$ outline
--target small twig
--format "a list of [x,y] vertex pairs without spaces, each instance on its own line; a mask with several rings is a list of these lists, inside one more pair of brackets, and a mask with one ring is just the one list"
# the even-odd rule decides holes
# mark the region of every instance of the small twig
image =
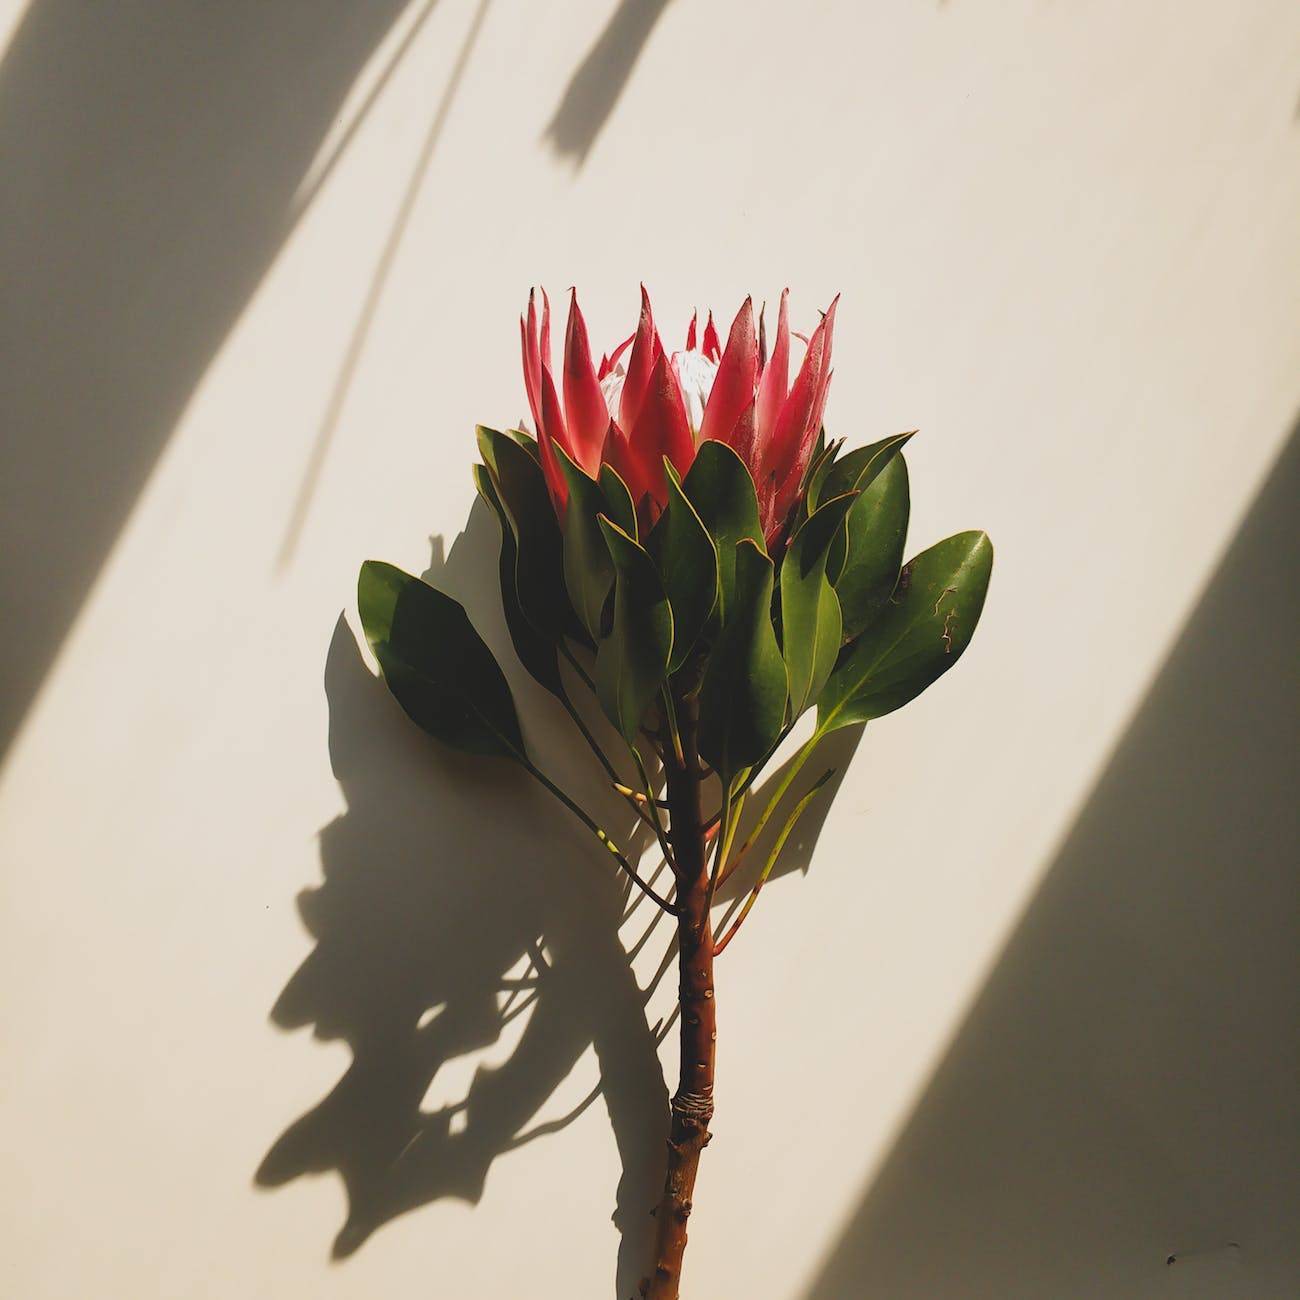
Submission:
[[635,790],[615,780],[613,786],[617,793],[643,807],[652,802],[657,808],[668,808],[667,800],[659,799],[649,800],[643,792]]
[[833,769],[828,769],[796,805],[783,827],[759,877],[738,916],[729,929],[715,945],[714,950],[715,957],[725,949],[735,936],[752,908],[763,886],[769,877],[786,842],[803,812],[833,773]]
[[566,693],[558,696],[570,717],[580,731],[589,747],[607,774],[611,781],[617,783],[619,775]]
[[718,835],[714,863],[710,874],[704,909],[704,918],[708,918],[716,890],[721,879],[723,864],[726,862],[746,798],[744,793],[734,796],[728,790],[724,805],[720,831]]
[[530,761],[523,760],[524,767],[533,777],[571,812],[606,847],[622,869],[644,894],[651,899],[668,914],[677,916],[677,908],[663,898],[637,874],[636,870],[619,848],[603,829],[575,802]]
[[559,650],[575,672],[593,694],[595,693],[595,684],[589,673],[585,670],[564,640],[560,639],[558,643]]
[[661,696],[664,707],[664,721],[670,736],[674,756],[678,765],[683,766],[685,761],[672,694],[666,682],[661,689]]
[[777,787],[750,833],[733,858],[723,870],[718,883],[724,883],[738,868],[751,849],[821,738],[820,732],[815,732],[793,757]]
[[[612,782],[613,789],[628,802],[639,819],[657,833],[657,829],[648,809],[649,802],[645,795],[616,780]],[[652,802],[655,807],[664,807],[661,801],[656,800]]]
[[645,793],[647,808],[644,814],[653,827],[662,853],[676,876],[677,867],[674,853],[659,813],[658,802],[655,798],[648,774],[639,752],[633,747],[629,747],[633,755]]

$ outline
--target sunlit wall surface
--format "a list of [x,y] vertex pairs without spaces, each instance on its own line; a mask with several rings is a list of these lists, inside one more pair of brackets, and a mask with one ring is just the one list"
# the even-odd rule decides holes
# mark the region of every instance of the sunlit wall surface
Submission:
[[[3,1292],[26,1300],[582,1296],[627,1300],[642,1270],[666,1093],[654,1042],[672,991],[651,985],[669,938],[640,911],[625,923],[601,853],[508,773],[438,752],[391,707],[352,637],[355,568],[371,555],[437,574],[500,648],[494,524],[472,508],[473,423],[513,423],[525,410],[515,320],[531,283],[580,287],[594,334],[625,335],[644,279],[666,329],[788,286],[802,320],[842,291],[828,426],[858,442],[914,427],[912,549],[962,527],[987,527],[998,553],[982,630],[960,669],[906,712],[869,728],[814,845],[769,892],[719,969],[719,1107],[692,1220],[689,1295],[748,1299],[1287,1296],[1298,1293],[1295,1080],[1294,457],[1285,454],[1300,404],[1300,13],[1289,3],[992,3],[987,0],[386,0],[312,3],[0,1],[0,670]],[[530,736],[571,784],[588,774],[548,701],[512,672]]]

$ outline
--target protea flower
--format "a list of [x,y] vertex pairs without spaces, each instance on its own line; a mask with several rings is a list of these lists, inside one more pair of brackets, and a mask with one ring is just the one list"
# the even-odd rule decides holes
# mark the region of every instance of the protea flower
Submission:
[[775,341],[768,356],[762,318],[756,335],[752,301],[747,296],[736,315],[723,349],[710,313],[698,348],[696,318],[691,321],[684,350],[668,354],[655,326],[649,297],[643,285],[640,319],[635,333],[594,364],[586,325],[574,290],[569,308],[561,386],[557,387],[551,364],[549,300],[543,290],[540,329],[534,293],[520,322],[525,386],[538,434],[544,472],[557,512],[563,513],[567,489],[554,449],[556,443],[593,478],[607,462],[626,483],[640,511],[653,519],[666,501],[664,457],[684,476],[701,441],[714,440],[731,445],[749,469],[757,492],[762,525],[769,544],[783,532],[818,437],[831,376],[832,341],[837,297],[811,334],[794,385],[789,384],[790,336],[786,290],[781,295]]
[[[413,721],[455,751],[512,762],[574,817],[641,895],[675,921],[678,982],[679,1081],[669,1104],[666,1168],[656,1208],[654,1253],[638,1293],[647,1300],[678,1300],[701,1153],[709,1143],[718,1055],[715,968],[752,910],[804,811],[833,776],[830,769],[810,784],[799,775],[829,736],[895,712],[949,671],[970,644],[989,583],[993,548],[981,531],[955,534],[904,561],[911,491],[903,451],[911,431],[849,449],[837,438],[817,450],[830,377],[835,301],[809,336],[792,385],[787,296],[783,292],[771,354],[747,298],[722,343],[710,315],[701,332],[693,318],[680,352],[664,350],[643,287],[640,321],[634,334],[595,363],[576,295],[570,304],[560,380],[551,372],[550,305],[531,296],[521,327],[525,383],[538,435],[479,426],[475,487],[500,524],[498,567],[504,620],[521,667],[564,708],[593,755],[592,777],[627,800],[623,825],[608,828],[540,767],[514,705],[511,685],[460,604],[420,579],[376,561],[362,566],[357,611],[391,691]],[[760,843],[766,854],[736,915],[715,931],[715,900]],[[667,886],[621,850],[610,832],[641,831],[660,848]],[[808,713],[816,715],[806,741],[760,791],[755,783]],[[611,754],[583,717],[594,706],[604,714]],[[763,804],[737,846],[742,809]],[[782,829],[773,837],[764,828],[784,809]]]

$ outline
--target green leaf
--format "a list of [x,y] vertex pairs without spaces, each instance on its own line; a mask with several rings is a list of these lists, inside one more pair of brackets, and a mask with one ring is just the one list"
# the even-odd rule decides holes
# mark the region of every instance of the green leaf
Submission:
[[362,565],[358,581],[358,608],[365,633],[391,691],[405,712],[424,730],[442,742],[463,752],[509,757],[527,765],[528,760],[509,687],[492,654],[476,632],[462,606],[437,589],[391,565],[371,560]]
[[804,496],[805,515],[815,509],[818,502],[822,500],[822,486],[846,440],[841,438],[826,443],[810,462],[807,472],[807,487]]
[[814,509],[823,501],[853,490],[865,491],[896,455],[915,434],[914,430],[887,438],[852,451],[827,466],[819,482],[811,485],[809,491],[809,509]]
[[646,546],[660,573],[673,613],[674,640],[669,672],[678,670],[694,647],[714,607],[718,584],[718,557],[712,539],[695,509],[685,495],[675,469],[665,457],[668,503],[647,539]]
[[985,532],[970,531],[952,536],[918,555],[904,568],[896,593],[880,615],[847,650],[824,688],[818,707],[818,730],[824,734],[840,727],[881,717],[909,702],[956,663],[970,641],[982,609],[992,567],[993,549]]
[[737,543],[748,538],[762,554],[766,554],[754,483],[746,466],[734,450],[721,442],[707,440],[700,445],[683,485],[683,491],[695,509],[714,542],[719,564],[718,619],[724,626],[735,600]]
[[586,637],[572,610],[564,578],[562,537],[539,461],[511,435],[480,426],[477,431],[480,449],[514,534],[516,544],[515,589],[521,611],[537,631],[555,642],[572,631]]
[[718,772],[726,785],[737,772],[763,758],[774,743],[784,724],[787,695],[787,672],[770,619],[774,578],[772,562],[754,540],[745,537],[736,545],[732,568],[734,579],[732,611],[710,655],[700,693],[699,751]]
[[638,541],[636,510],[630,491],[621,476],[608,464],[601,464],[598,481],[608,506],[607,516],[633,539]]
[[499,579],[505,620],[517,656],[523,666],[538,683],[562,701],[567,698],[559,667],[555,642],[539,633],[523,614],[516,590],[516,544],[511,524],[486,467],[477,464],[473,466],[474,481],[480,495],[497,517],[501,531],[501,545],[499,555]]
[[780,579],[783,653],[788,671],[791,719],[797,718],[818,696],[831,673],[842,644],[841,606],[826,574],[827,556],[856,497],[852,492],[826,501],[809,516],[793,537],[781,566]]
[[594,642],[601,637],[603,613],[614,582],[614,567],[597,518],[608,510],[604,495],[596,481],[586,474],[557,444],[554,450],[568,488],[568,495],[562,532],[563,542],[563,572],[567,591],[573,608]]
[[854,503],[832,549],[827,568],[841,606],[844,639],[855,639],[885,606],[897,583],[906,539],[910,506],[908,473],[902,453],[893,455]]
[[517,428],[509,428],[501,432],[527,450],[540,464],[540,449],[535,438],[524,430]]
[[657,569],[647,552],[622,529],[602,516],[600,523],[616,573],[613,620],[610,635],[598,644],[595,668],[596,695],[608,719],[634,749],[647,708],[666,677],[673,646],[673,614]]

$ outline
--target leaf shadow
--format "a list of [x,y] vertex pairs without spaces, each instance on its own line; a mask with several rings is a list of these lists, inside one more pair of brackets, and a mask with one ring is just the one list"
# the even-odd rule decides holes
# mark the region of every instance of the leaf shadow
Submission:
[[[627,1300],[645,1271],[663,1168],[669,1099],[657,1047],[673,1023],[651,1025],[646,1002],[674,964],[672,929],[611,870],[608,856],[511,764],[447,752],[412,726],[369,667],[344,617],[338,617],[325,663],[330,759],[347,808],[319,832],[322,879],[300,893],[297,906],[314,946],[286,983],[270,1014],[276,1027],[346,1044],[353,1059],[326,1096],[287,1126],[260,1162],[254,1182],[270,1189],[311,1174],[337,1173],[347,1193],[347,1214],[333,1241],[332,1258],[344,1260],[393,1218],[446,1198],[478,1204],[496,1160],[536,1138],[560,1133],[601,1100],[622,1164],[611,1217],[619,1236],[614,1295]],[[530,746],[566,787],[588,796],[601,784],[585,750],[572,744],[562,711],[515,665],[498,600],[496,523],[478,503],[444,563],[438,538],[427,578],[462,602],[510,677]],[[594,804],[612,833],[636,855],[652,837],[614,795]],[[564,1110],[555,1097],[568,1078],[590,1070],[590,1048],[599,1074],[583,1101]],[[820,824],[811,817],[782,872],[806,865]],[[646,950],[661,961],[642,986],[632,962]]]

